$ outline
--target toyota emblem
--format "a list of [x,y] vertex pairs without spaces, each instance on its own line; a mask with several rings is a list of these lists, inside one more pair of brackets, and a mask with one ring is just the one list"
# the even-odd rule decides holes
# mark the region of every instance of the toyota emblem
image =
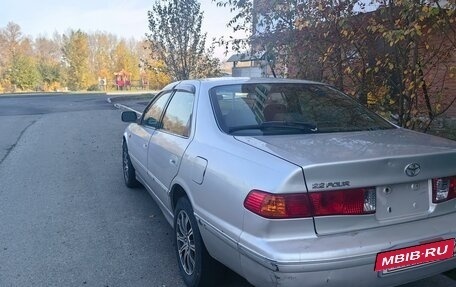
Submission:
[[420,165],[417,163],[411,163],[406,166],[404,171],[407,176],[412,177],[416,176],[420,173],[421,169]]

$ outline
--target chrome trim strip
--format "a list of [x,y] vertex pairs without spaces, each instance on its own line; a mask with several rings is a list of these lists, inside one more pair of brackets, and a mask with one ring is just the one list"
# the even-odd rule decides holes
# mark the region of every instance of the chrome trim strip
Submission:
[[147,172],[147,175],[151,177],[153,181],[154,181],[167,193],[169,193],[169,189],[160,181],[159,182],[158,178],[153,175],[142,163],[133,156],[130,153],[130,158],[135,161],[136,164],[143,170]]
[[144,170],[146,170],[145,166],[134,156],[129,152],[129,155],[130,157],[135,163],[136,164],[141,168]]
[[156,177],[148,170],[147,171],[147,175],[151,177],[153,181],[155,181],[165,192],[169,194],[169,189]]

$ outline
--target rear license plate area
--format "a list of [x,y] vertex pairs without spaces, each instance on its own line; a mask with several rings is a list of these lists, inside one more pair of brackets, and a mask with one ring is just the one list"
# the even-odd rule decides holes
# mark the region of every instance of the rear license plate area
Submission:
[[428,181],[420,181],[411,183],[382,186],[378,186],[376,190],[377,205],[376,216],[377,220],[381,221],[392,220],[410,217],[412,218],[418,216],[426,215],[429,211],[429,186]]
[[378,253],[376,259],[374,270],[376,271],[380,271],[382,275],[385,275],[414,268],[434,263],[438,261],[449,259],[455,256],[455,238],[444,240],[407,247]]

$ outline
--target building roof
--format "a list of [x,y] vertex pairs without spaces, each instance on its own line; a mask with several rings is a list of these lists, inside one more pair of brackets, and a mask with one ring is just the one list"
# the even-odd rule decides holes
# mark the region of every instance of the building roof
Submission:
[[238,53],[240,54],[235,54],[231,56],[230,57],[227,61],[228,62],[245,62],[252,61],[261,60],[264,58],[264,54],[258,54],[251,55],[248,53]]

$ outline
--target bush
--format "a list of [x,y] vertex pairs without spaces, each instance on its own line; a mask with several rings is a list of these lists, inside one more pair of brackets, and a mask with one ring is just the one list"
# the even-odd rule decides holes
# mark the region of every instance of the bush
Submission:
[[5,79],[1,80],[0,81],[0,92],[4,93],[13,92],[14,92],[14,88],[12,84],[11,84],[9,80]]
[[101,91],[101,90],[98,84],[94,84],[90,86],[87,88],[87,91]]

